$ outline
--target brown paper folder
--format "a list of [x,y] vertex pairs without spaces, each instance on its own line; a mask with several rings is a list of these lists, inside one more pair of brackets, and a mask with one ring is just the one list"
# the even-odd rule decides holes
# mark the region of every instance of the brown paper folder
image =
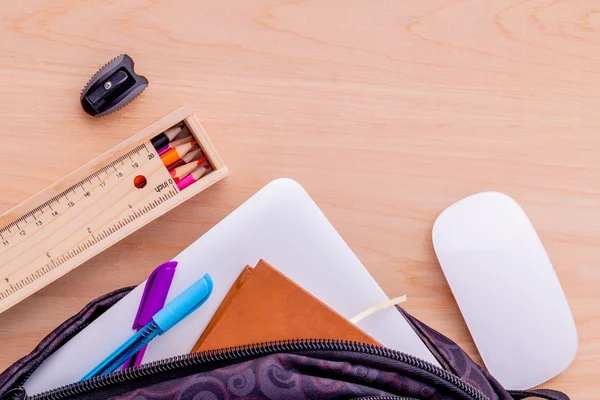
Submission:
[[311,338],[349,340],[374,344],[380,344],[360,329],[265,262],[261,260],[253,270],[244,270],[224,300],[195,346],[193,352],[272,341],[291,339],[306,339]]

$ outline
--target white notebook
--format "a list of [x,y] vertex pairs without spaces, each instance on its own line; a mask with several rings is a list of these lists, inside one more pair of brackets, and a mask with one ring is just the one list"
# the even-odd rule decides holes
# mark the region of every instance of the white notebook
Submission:
[[[301,186],[290,179],[278,179],[269,184],[173,259],[179,262],[167,299],[170,301],[206,273],[210,273],[215,287],[210,298],[203,306],[165,334],[150,342],[143,359],[144,363],[189,353],[238,275],[246,265],[254,265],[262,258],[345,317],[350,318],[370,307],[389,299]],[[77,381],[134,333],[131,328],[144,287],[143,283],[126,296],[57,351],[42,364],[23,385],[30,396]],[[439,365],[433,356],[397,310],[392,308],[380,312],[361,321],[358,325],[384,345],[413,355]],[[158,265],[167,260],[156,260]]]

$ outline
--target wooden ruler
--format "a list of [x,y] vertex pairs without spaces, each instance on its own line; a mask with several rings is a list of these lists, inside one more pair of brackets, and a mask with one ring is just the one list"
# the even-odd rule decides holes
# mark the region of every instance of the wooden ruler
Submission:
[[[7,309],[123,238],[223,177],[227,174],[227,170],[193,115],[188,109],[182,109],[142,132],[126,143],[110,151],[56,184],[26,201],[0,217],[0,313]],[[151,138],[179,121],[184,121],[199,141],[214,170],[184,190],[179,191],[157,153],[149,141],[136,144],[141,140]]]

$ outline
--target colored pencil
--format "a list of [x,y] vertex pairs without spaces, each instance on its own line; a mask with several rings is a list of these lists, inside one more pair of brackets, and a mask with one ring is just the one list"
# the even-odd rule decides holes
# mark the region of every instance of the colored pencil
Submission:
[[210,167],[209,165],[204,165],[197,168],[193,171],[187,175],[178,182],[176,183],[179,189],[182,190],[189,186],[193,183],[197,181],[205,174],[209,171]]
[[173,127],[158,135],[151,139],[151,143],[154,147],[154,148],[158,150],[166,145],[181,132],[182,128],[180,127]]
[[160,156],[163,163],[167,167],[183,157],[192,148],[196,145],[196,141],[192,141],[175,147],[169,150],[165,153]]
[[180,159],[178,160],[174,163],[169,166],[168,169],[170,171],[178,167],[190,162],[195,159],[195,158],[200,157],[203,155],[201,149],[196,147],[191,150],[187,153]]
[[165,146],[157,150],[157,152],[160,156],[166,152],[172,148],[173,148],[179,145],[190,142],[193,140],[193,136],[190,135],[181,139],[176,140],[172,141]]
[[175,182],[177,182],[184,177],[190,173],[199,166],[207,160],[205,156],[199,159],[183,165],[171,170],[170,169],[170,173],[173,178]]

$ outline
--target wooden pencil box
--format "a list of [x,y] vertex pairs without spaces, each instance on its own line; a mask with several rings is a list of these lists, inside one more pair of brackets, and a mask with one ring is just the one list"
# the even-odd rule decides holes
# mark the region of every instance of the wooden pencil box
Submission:
[[[17,303],[112,245],[225,177],[228,173],[228,169],[191,109],[186,106],[173,112],[7,212],[0,217],[0,313]],[[179,186],[173,170],[168,170],[165,159],[153,145],[158,135],[176,126],[185,127],[180,133],[188,137],[179,141],[189,140],[188,131],[201,151],[198,160],[206,170],[201,177],[185,187]]]

